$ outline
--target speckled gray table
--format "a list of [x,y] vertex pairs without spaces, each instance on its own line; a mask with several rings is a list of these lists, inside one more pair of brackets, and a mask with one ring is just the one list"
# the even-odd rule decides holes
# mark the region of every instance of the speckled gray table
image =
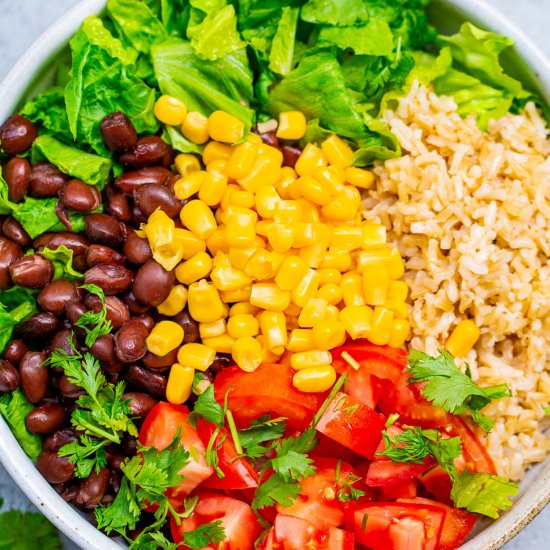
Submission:
[[[75,0],[18,0],[0,0],[0,80],[37,36],[69,8],[78,2]],[[550,0],[487,0],[500,9],[525,30],[530,37],[550,56],[550,36],[548,29],[550,22]],[[549,537],[550,531],[550,507],[548,507],[526,530],[506,546],[506,550],[540,550],[550,547]],[[0,497],[4,499],[6,508],[32,509],[32,505],[0,466]],[[66,541],[65,550],[79,550],[72,544]]]

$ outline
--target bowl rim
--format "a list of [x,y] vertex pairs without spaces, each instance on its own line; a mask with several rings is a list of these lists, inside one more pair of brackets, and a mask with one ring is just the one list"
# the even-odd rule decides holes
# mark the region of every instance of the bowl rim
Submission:
[[[3,442],[3,451],[0,455],[0,462],[23,492],[47,518],[76,544],[88,550],[120,550],[120,545],[97,530],[74,508],[66,503],[41,475],[19,445],[4,419],[0,415],[0,437]],[[55,57],[67,44],[69,39],[76,33],[84,18],[102,12],[107,0],[81,0],[63,15],[33,42],[0,83],[0,121],[11,114],[49,60]],[[497,9],[483,0],[432,0],[432,10],[443,5],[448,6],[474,23],[488,30],[505,35],[515,40],[515,48],[523,63],[540,87],[540,92],[550,103],[550,61],[540,49],[513,23]],[[516,501],[511,509],[462,546],[461,550],[496,550],[510,540],[531,522],[550,500],[550,462],[547,460],[535,483]]]

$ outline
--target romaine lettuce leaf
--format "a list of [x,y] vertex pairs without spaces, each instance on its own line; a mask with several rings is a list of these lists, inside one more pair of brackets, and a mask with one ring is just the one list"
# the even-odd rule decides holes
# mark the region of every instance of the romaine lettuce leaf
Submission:
[[369,17],[368,3],[363,0],[309,0],[303,7],[301,13],[302,19],[310,23],[340,26],[348,26],[366,22]]
[[[15,325],[19,324],[37,312],[36,303],[31,294],[20,293],[20,287],[14,287],[9,291],[2,291],[0,298],[0,355],[2,354],[6,346],[10,341]],[[18,299],[22,300],[16,306],[13,302]],[[4,294],[9,295],[11,299],[5,299]]]
[[53,250],[46,248],[40,251],[40,255],[51,261],[54,267],[54,273],[53,280],[61,279],[62,278],[69,281],[82,280],[84,275],[73,268],[73,250],[67,248],[67,247],[63,245]]
[[112,167],[112,162],[108,159],[94,154],[86,153],[74,147],[69,146],[48,135],[42,135],[37,138],[33,145],[33,157],[36,151],[51,163],[58,167],[62,172],[81,180],[90,185],[95,185],[101,190],[108,181]]
[[73,59],[72,78],[64,91],[69,123],[73,137],[80,144],[87,144],[100,155],[107,156],[111,154],[102,140],[98,124],[106,115],[116,111],[122,111],[131,119],[138,133],[146,132],[155,133],[159,125],[153,114],[153,108],[156,97],[155,91],[134,75],[132,66],[128,65],[121,42],[116,39],[103,26],[100,41],[98,35],[87,34],[89,30],[85,24],[70,42]]
[[359,26],[335,27],[322,27],[319,33],[318,42],[319,46],[336,46],[342,50],[351,49],[357,54],[381,56],[390,56],[393,51],[393,34],[387,22],[380,19],[371,19],[366,24]]
[[269,69],[275,73],[282,75],[288,75],[294,66],[294,57],[295,43],[299,12],[297,8],[284,7],[273,39],[269,56]]
[[166,126],[165,130],[163,131],[162,138],[165,142],[172,146],[175,150],[184,153],[189,153],[202,154],[204,146],[193,143],[183,136],[179,130],[172,126]]

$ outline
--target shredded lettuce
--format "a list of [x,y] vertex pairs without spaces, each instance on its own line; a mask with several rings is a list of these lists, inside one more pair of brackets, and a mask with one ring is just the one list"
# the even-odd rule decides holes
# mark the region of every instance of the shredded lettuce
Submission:
[[380,56],[390,56],[393,51],[393,34],[387,22],[379,19],[371,19],[365,24],[360,26],[338,27],[322,27],[319,33],[318,42],[320,46],[327,46],[334,45],[342,50],[349,49],[353,50],[357,54]]
[[37,312],[36,303],[33,294],[30,290],[19,287],[12,287],[10,290],[0,292],[0,355],[2,354],[6,346],[9,342],[15,326],[19,323],[24,321],[32,315]]
[[269,69],[275,73],[283,76],[288,75],[294,66],[295,40],[299,15],[299,10],[296,8],[284,7],[273,40],[269,57]]
[[73,250],[69,249],[66,246],[62,245],[53,250],[48,248],[45,248],[40,251],[40,255],[51,261],[54,267],[54,274],[53,281],[62,278],[70,281],[81,280],[84,278],[83,274],[75,270],[73,266]]

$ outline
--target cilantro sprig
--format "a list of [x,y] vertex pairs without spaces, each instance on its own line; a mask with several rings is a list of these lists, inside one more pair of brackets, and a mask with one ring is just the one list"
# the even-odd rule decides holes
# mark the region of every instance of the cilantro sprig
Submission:
[[469,412],[474,420],[488,433],[494,425],[494,421],[488,416],[481,414],[480,410],[493,400],[510,396],[511,392],[507,385],[503,384],[482,388],[472,381],[469,369],[464,373],[460,370],[449,353],[444,350],[439,350],[439,356],[434,357],[414,349],[408,357],[409,363],[408,370],[411,375],[410,383],[424,382],[426,383],[422,391],[424,397],[435,405],[452,414],[460,414]]
[[82,328],[86,333],[85,344],[89,347],[100,337],[110,333],[112,329],[112,324],[107,318],[107,312],[105,306],[105,295],[103,291],[99,286],[92,284],[87,284],[79,287],[100,298],[102,302],[103,306],[99,312],[95,312],[90,310],[84,312],[76,322],[75,326]]

